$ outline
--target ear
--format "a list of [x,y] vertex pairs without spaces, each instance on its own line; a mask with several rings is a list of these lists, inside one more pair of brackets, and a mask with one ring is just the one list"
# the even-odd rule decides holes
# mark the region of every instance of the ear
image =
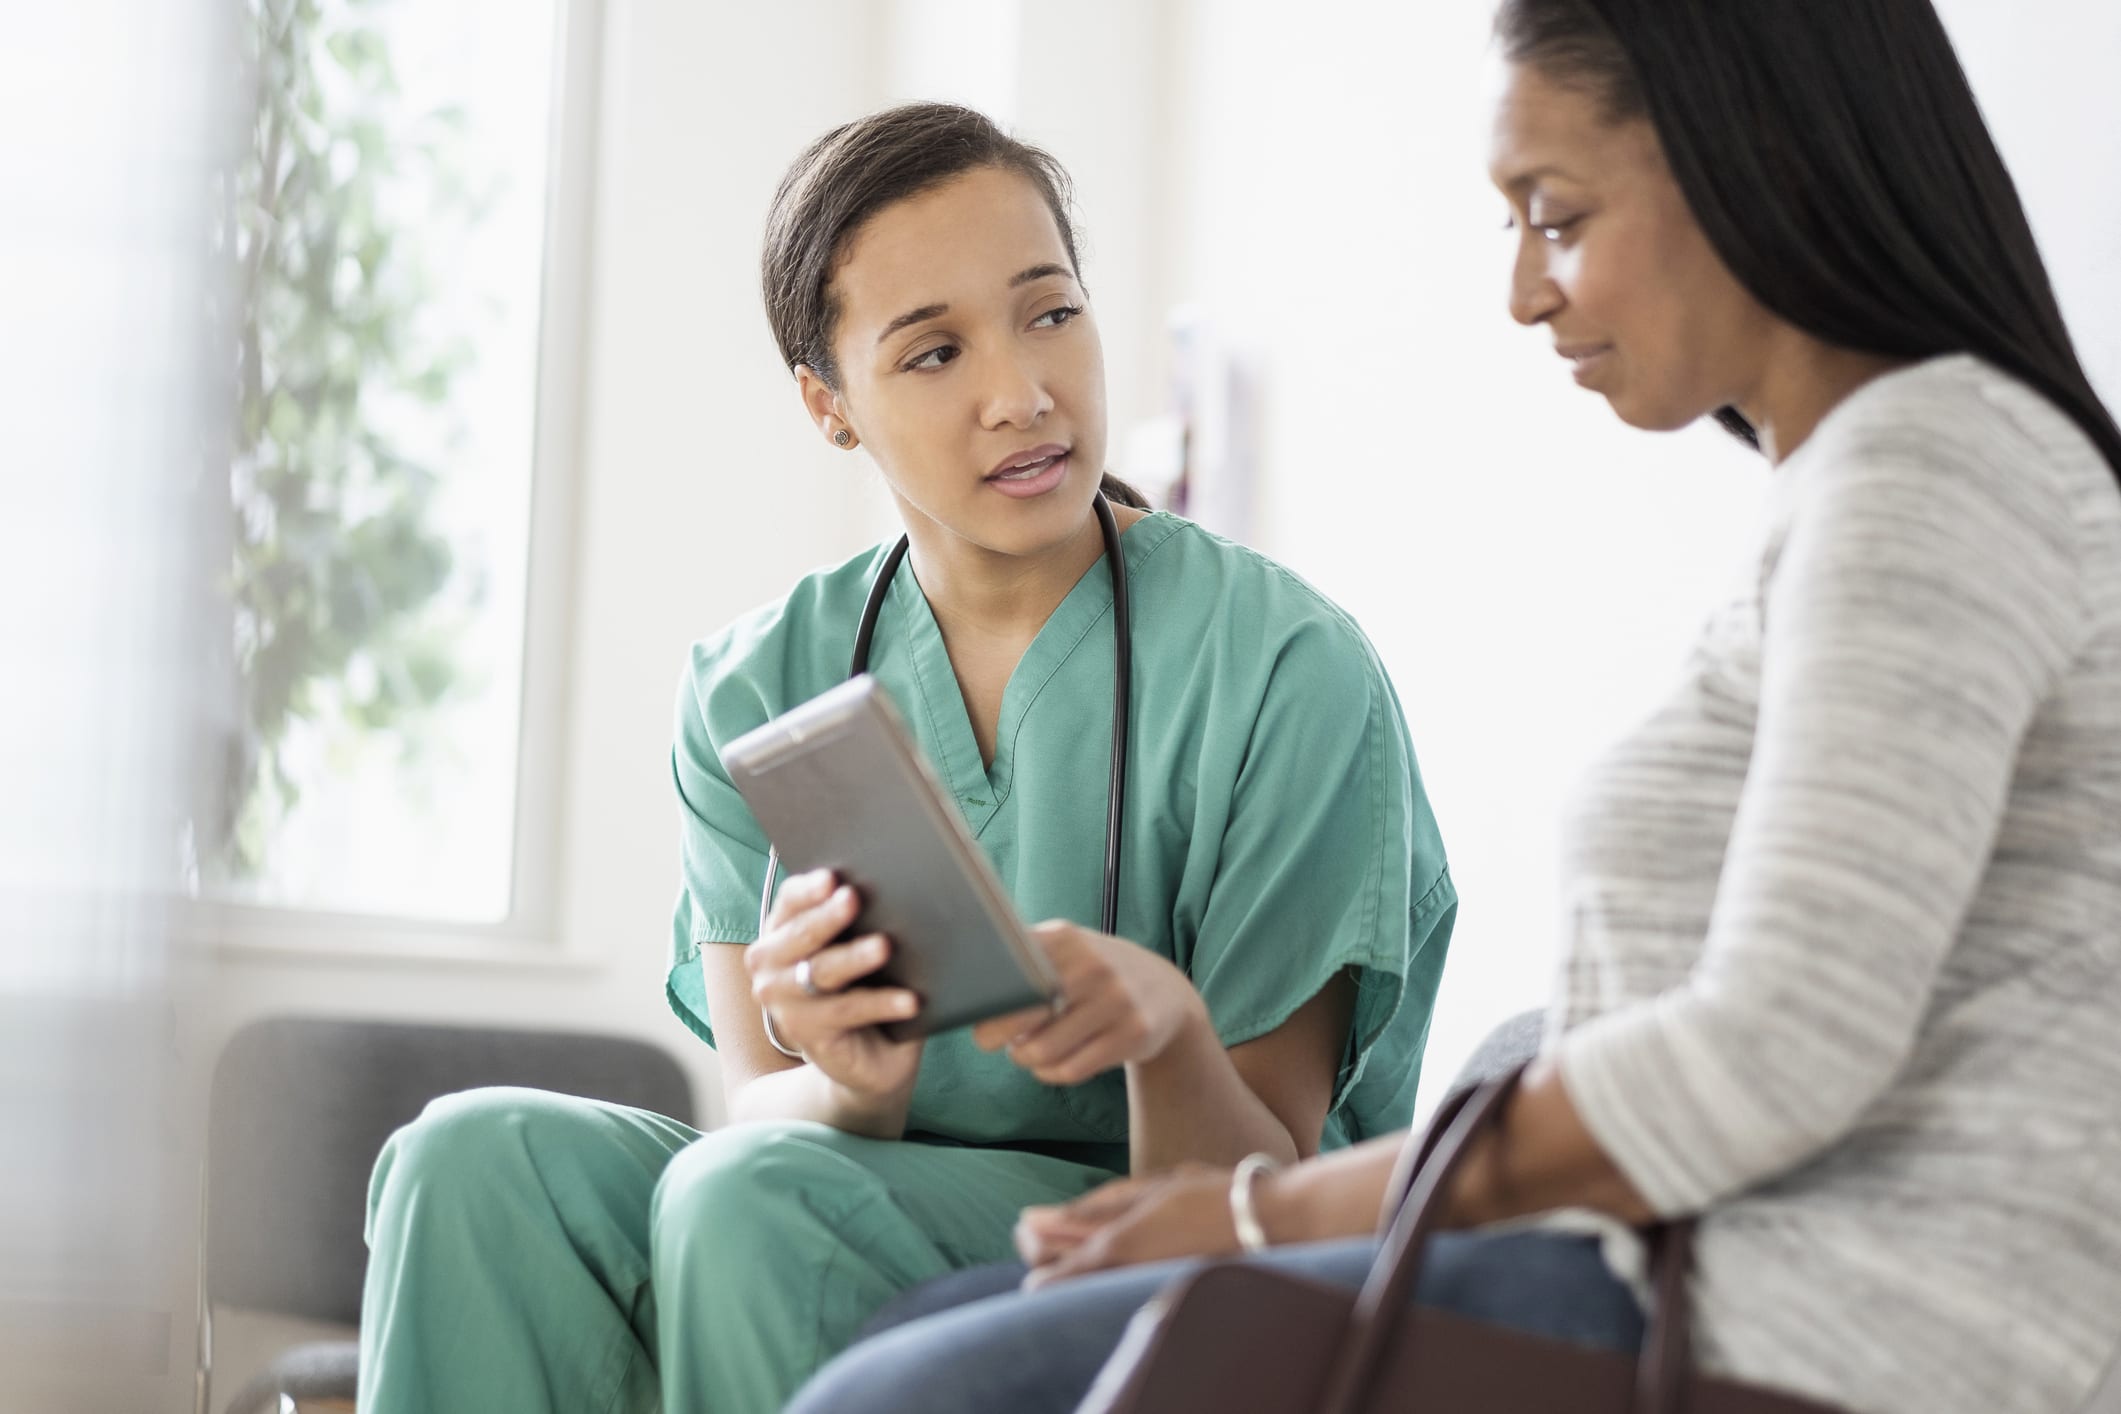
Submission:
[[[814,424],[825,437],[835,445],[851,450],[859,440],[847,418],[843,400],[809,365],[797,365],[794,370],[804,407]],[[843,432],[848,439],[843,443],[836,440]]]

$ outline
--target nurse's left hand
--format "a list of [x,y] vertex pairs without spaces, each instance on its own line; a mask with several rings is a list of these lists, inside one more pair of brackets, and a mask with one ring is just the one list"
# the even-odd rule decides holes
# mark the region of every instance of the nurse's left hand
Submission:
[[1059,973],[1063,996],[1057,1008],[1029,1010],[990,1020],[974,1028],[974,1041],[987,1051],[1006,1049],[1010,1058],[1045,1084],[1076,1085],[1122,1065],[1153,1061],[1190,1027],[1210,1027],[1206,1006],[1190,979],[1170,961],[1135,943],[1059,920],[1039,925],[1032,931]]

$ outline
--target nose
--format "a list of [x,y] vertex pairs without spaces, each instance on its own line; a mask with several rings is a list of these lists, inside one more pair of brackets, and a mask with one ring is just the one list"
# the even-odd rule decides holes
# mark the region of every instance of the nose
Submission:
[[997,430],[1004,427],[1030,428],[1054,407],[1054,401],[1035,362],[1016,350],[991,354],[982,371],[980,420],[983,430]]
[[1529,328],[1552,318],[1563,306],[1565,301],[1548,268],[1548,243],[1529,235],[1520,243],[1511,274],[1508,303],[1511,317]]

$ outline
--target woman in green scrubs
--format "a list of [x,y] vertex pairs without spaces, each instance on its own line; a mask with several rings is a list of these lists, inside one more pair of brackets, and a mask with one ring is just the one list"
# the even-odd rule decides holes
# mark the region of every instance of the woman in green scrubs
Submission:
[[[797,161],[774,200],[763,263],[769,316],[813,422],[832,446],[866,449],[896,499],[912,548],[890,584],[869,660],[1013,896],[1063,980],[1063,1005],[905,1044],[875,1028],[917,1004],[898,988],[852,986],[887,959],[890,939],[840,938],[859,904],[827,875],[786,880],[760,929],[768,843],[718,763],[728,741],[842,680],[883,546],[806,578],[784,597],[694,646],[680,689],[672,761],[684,843],[667,994],[680,1019],[718,1052],[731,1124],[704,1135],[654,1114],[530,1091],[491,1089],[443,1099],[390,1141],[372,1183],[360,1403],[371,1409],[773,1411],[888,1298],[927,1277],[1008,1256],[1019,1209],[1068,1199],[1115,1175],[1265,1152],[1290,1160],[1405,1125],[1457,901],[1391,683],[1353,621],[1282,567],[1170,514],[1147,512],[1102,472],[1106,438],[1102,360],[1057,165],[963,108],[912,104],[836,129]],[[1093,497],[1115,503],[1133,604],[1132,746],[1116,937],[1099,932],[1113,689],[1112,585]]]

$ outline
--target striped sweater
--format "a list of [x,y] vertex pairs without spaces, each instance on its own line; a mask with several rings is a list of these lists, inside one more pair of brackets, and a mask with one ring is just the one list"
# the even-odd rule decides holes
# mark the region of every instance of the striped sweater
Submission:
[[1707,1366],[1874,1414],[2072,1414],[2121,1343],[2121,488],[2088,439],[2048,401],[1975,359],[1938,358],[1875,380],[1844,401],[1776,472],[1767,530],[1740,592],[1708,622],[1675,692],[1597,764],[1571,808],[1565,850],[1563,972],[1547,1040],[1586,1125],[1647,1200],[1664,1214],[1705,1212],[1694,1291],[1701,1355]]

